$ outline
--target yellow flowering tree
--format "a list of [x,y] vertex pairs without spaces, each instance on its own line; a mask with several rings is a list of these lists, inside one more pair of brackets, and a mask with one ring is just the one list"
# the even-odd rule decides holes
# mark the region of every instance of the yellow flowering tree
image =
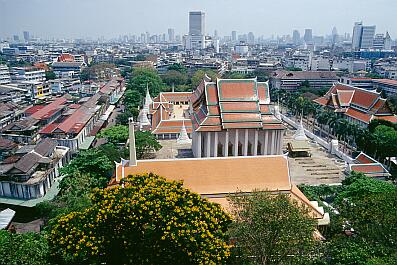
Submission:
[[60,217],[52,224],[49,239],[53,255],[59,257],[70,263],[74,261],[88,263],[107,264],[224,264],[230,253],[226,237],[227,228],[231,221],[230,217],[222,209],[220,205],[212,203],[196,194],[182,187],[182,182],[168,181],[164,178],[153,174],[130,176],[123,181],[123,186],[106,189],[96,189],[91,197],[93,206],[81,212],[74,212]]

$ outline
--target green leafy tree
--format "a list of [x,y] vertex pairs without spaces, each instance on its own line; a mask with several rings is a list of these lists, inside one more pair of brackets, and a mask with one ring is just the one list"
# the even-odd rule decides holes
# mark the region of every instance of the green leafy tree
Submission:
[[46,81],[47,80],[52,80],[57,78],[55,73],[52,71],[49,71],[45,72]]
[[128,149],[122,146],[123,147],[118,147],[111,143],[106,143],[108,144],[104,144],[98,147],[108,158],[111,162],[112,161],[120,162],[121,158],[126,159],[130,158],[129,157],[129,154]]
[[[109,178],[109,176],[114,167],[113,162],[109,160],[107,156],[100,150],[96,149],[90,149],[85,151],[81,151],[69,164],[61,169],[61,173],[67,176],[76,176],[79,174],[88,174],[96,178],[99,183],[98,186],[105,187]],[[62,190],[62,184],[61,187]]]
[[168,85],[173,85],[177,86],[186,84],[188,78],[186,74],[180,72],[175,70],[169,70],[162,76],[162,80]]
[[114,126],[102,129],[97,135],[98,138],[105,138],[110,142],[114,144],[126,143],[129,137],[128,126],[122,125],[116,125]]
[[186,67],[179,63],[175,63],[167,67],[168,71],[177,71],[181,73],[182,74],[186,74],[187,72],[187,71]]
[[80,263],[88,264],[92,263],[97,264],[224,264],[230,254],[226,234],[227,228],[230,222],[229,216],[222,210],[220,205],[212,203],[198,195],[182,187],[182,182],[168,181],[161,177],[150,174],[130,176],[123,181],[124,186],[118,186],[110,189],[96,190],[92,196],[92,207],[82,212],[76,212],[61,217],[52,225],[49,240],[52,252],[55,256],[60,257],[69,264]]
[[148,155],[149,153],[160,150],[162,146],[161,145],[152,133],[148,131],[137,131],[136,133],[135,131],[136,144],[136,148],[137,158],[141,159]]
[[0,233],[0,265],[45,265],[49,264],[49,248],[46,240],[42,234],[29,232],[31,233],[20,234],[12,233],[2,230]]
[[230,235],[235,241],[241,262],[246,261],[256,264],[298,264],[307,260],[313,253],[315,243],[313,238],[313,234],[316,224],[315,220],[309,217],[309,210],[300,205],[284,194],[273,195],[266,192],[256,192],[249,196],[241,196],[241,194],[235,194],[230,197],[231,206],[234,220],[230,230]]
[[135,107],[136,108],[141,105],[143,98],[143,97],[139,91],[135,90],[128,90],[125,92],[124,99],[124,104],[127,108],[131,107]]
[[146,93],[146,88],[148,85],[151,95],[155,96],[159,94],[163,87],[163,83],[162,80],[158,74],[156,70],[147,68],[135,68],[132,73],[132,77],[131,77],[127,86],[128,89],[137,91],[144,97]]
[[196,89],[197,87],[201,82],[206,74],[213,80],[215,81],[218,76],[214,71],[210,70],[197,70],[193,75],[191,79],[191,81],[192,89]]

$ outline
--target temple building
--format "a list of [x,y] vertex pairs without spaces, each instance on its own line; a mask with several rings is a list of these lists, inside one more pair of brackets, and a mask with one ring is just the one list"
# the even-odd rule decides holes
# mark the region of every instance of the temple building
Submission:
[[256,190],[261,190],[270,192],[276,194],[281,193],[289,195],[291,199],[307,207],[311,216],[318,222],[318,225],[325,225],[329,224],[329,214],[325,213],[323,208],[318,206],[318,203],[309,201],[303,193],[292,183],[289,171],[288,160],[285,156],[281,155],[257,156],[235,157],[212,157],[200,158],[166,159],[136,160],[134,131],[135,129],[134,123],[130,121],[129,127],[130,161],[122,159],[121,163],[116,163],[116,177],[109,185],[119,185],[123,179],[130,175],[152,173],[162,176],[170,180],[182,180],[185,188],[187,188],[212,202],[218,203],[227,211],[231,209],[227,198],[228,194],[238,192],[247,195]]
[[340,83],[335,83],[324,96],[313,101],[339,114],[348,120],[366,128],[372,120],[377,119],[386,120],[397,124],[397,116],[393,114],[385,99],[382,98],[380,93],[373,90],[368,90]]
[[192,136],[192,149],[195,157],[217,157],[240,156],[277,155],[282,154],[284,127],[279,119],[276,118],[270,109],[270,98],[268,82],[258,82],[256,78],[250,79],[222,79],[212,80],[207,75],[193,93],[191,97],[191,106],[190,113],[193,127]]
[[139,123],[142,130],[149,130],[155,135],[157,139],[177,139],[181,132],[183,125],[188,135],[191,135],[192,131],[192,124],[188,114],[189,100],[192,93],[190,92],[162,92],[156,97],[152,99],[147,88],[147,91],[144,104],[139,115]]

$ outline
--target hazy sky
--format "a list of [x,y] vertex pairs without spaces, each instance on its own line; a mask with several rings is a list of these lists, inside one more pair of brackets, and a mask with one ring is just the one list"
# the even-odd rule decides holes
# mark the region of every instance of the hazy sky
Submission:
[[388,29],[393,39],[397,37],[397,23],[395,19],[397,12],[397,0],[391,0],[241,0],[105,0],[0,0],[0,36],[7,37],[17,34],[22,35],[22,31],[26,30],[37,36],[44,37],[115,37],[126,34],[137,34],[148,30],[151,34],[165,33],[168,28],[174,28],[177,34],[186,33],[188,29],[188,11],[199,10],[206,12],[206,32],[212,34],[216,28],[220,35],[230,35],[232,30],[236,30],[238,34],[252,31],[256,36],[261,35],[265,36],[291,34],[293,29],[299,29],[303,35],[303,28],[313,28],[313,34],[330,34],[333,26],[337,27],[339,34],[346,32],[351,33],[354,21],[362,21],[367,25],[377,25],[377,33],[383,33]]

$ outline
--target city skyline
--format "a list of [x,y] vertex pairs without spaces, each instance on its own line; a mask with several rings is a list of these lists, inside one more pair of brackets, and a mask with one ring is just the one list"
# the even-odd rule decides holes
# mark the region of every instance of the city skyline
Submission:
[[[206,34],[211,36],[216,29],[219,36],[229,36],[234,29],[239,34],[245,34],[252,31],[256,36],[272,37],[271,36],[292,35],[292,31],[298,29],[302,37],[306,28],[313,29],[313,35],[330,35],[334,26],[338,29],[339,34],[351,33],[355,22],[360,21],[368,25],[376,25],[377,29],[376,33],[384,33],[388,31],[393,39],[397,34],[396,29],[390,28],[387,18],[391,16],[397,4],[388,0],[360,5],[358,0],[354,0],[347,3],[339,0],[333,2],[334,12],[324,13],[324,5],[321,1],[305,0],[299,2],[288,0],[282,2],[290,8],[284,8],[282,13],[276,11],[280,7],[280,3],[263,3],[257,0],[230,3],[225,0],[221,0],[214,3],[208,0],[197,2],[179,0],[165,3],[155,0],[150,0],[143,3],[133,4],[125,0],[119,0],[111,2],[104,0],[95,1],[91,0],[80,1],[74,0],[65,1],[35,0],[28,1],[16,0],[0,0],[0,32],[0,37],[22,36],[22,31],[29,31],[32,35],[44,38],[96,38],[100,37],[113,38],[123,35],[139,34],[147,31],[153,34],[166,33],[169,28],[175,29],[175,35],[188,34],[188,11],[202,11],[206,13]],[[86,12],[95,3],[96,10],[95,14],[90,14]],[[241,21],[241,10],[245,10],[245,20]],[[81,23],[83,17],[93,23]],[[375,7],[383,13],[381,17],[378,12],[373,12]],[[256,8],[243,8],[252,6]],[[145,11],[150,9],[150,13]],[[297,16],[298,11],[301,15]]]

